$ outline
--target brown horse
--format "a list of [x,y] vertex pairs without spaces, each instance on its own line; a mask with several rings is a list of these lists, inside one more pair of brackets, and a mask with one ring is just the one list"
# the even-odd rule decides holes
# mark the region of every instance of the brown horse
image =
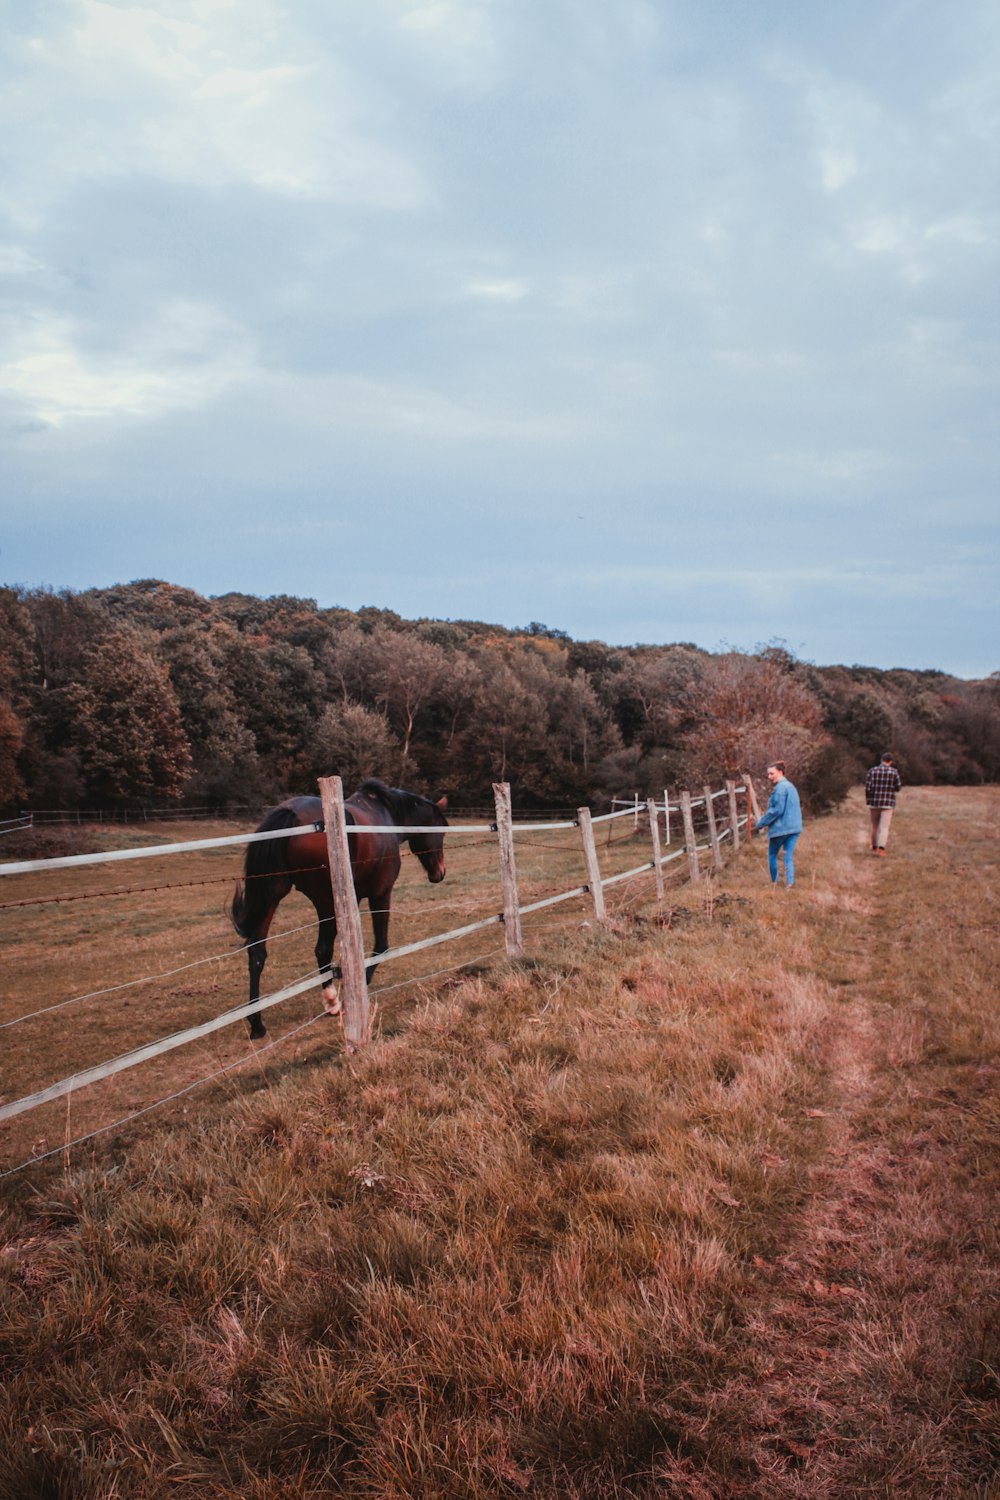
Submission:
[[[323,979],[324,1007],[333,1016],[341,1011],[331,962],[336,932],[326,837],[322,822],[322,806],[319,797],[297,796],[285,801],[266,815],[257,832],[313,826],[311,833],[249,844],[245,857],[243,882],[237,886],[229,915],[247,950],[250,988],[248,1018],[251,1039],[267,1035],[258,1009],[252,1009],[260,994],[260,978],[266,959],[266,938],[278,904],[294,888],[306,895],[315,908],[319,924],[315,955]],[[445,878],[444,838],[446,797],[435,801],[369,778],[345,802],[347,824],[375,831],[348,837],[356,897],[368,900],[374,935],[373,954],[365,969],[369,979],[380,954],[387,951],[391,892],[401,868],[400,844],[406,841],[434,884]],[[394,827],[433,830],[410,834],[387,831]]]

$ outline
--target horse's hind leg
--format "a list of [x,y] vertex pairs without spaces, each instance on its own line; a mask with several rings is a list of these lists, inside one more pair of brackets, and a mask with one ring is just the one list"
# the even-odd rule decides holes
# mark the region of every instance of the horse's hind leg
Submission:
[[[260,936],[246,944],[249,976],[249,1007],[260,998],[260,981],[267,954],[265,938],[270,922],[271,913],[262,928]],[[251,1008],[247,1014],[250,1038],[255,1040],[263,1038],[267,1033],[259,1011]]]
[[259,1011],[251,1008],[260,997],[260,981],[267,957],[266,940],[278,903],[291,888],[290,882],[284,882],[284,889],[278,889],[273,896],[273,904],[268,908],[258,926],[255,937],[246,941],[249,977],[249,998],[247,1015],[250,1039],[258,1040],[268,1035]]

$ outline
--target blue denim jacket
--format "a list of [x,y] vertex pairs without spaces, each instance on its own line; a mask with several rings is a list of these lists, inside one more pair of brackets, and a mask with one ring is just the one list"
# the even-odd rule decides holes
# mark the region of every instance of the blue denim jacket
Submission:
[[769,828],[769,837],[774,838],[802,831],[802,820],[799,797],[796,789],[787,778],[782,778],[773,787],[766,810],[756,825],[758,830]]

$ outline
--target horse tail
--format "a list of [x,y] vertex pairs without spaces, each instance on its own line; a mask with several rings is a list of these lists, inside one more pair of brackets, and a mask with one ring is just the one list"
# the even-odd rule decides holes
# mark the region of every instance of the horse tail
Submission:
[[[287,874],[290,869],[288,839],[276,839],[248,844],[244,862],[244,879],[237,883],[228,913],[236,933],[248,943],[255,940],[261,924],[274,904],[272,878]],[[258,827],[257,832],[267,832],[299,826],[299,819],[291,808],[283,806],[272,810]]]

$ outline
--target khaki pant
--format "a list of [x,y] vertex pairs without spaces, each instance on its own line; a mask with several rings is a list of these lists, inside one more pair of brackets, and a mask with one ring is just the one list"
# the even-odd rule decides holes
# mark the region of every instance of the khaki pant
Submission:
[[877,808],[869,808],[871,823],[871,843],[873,849],[887,847],[890,826],[894,809],[890,808]]

